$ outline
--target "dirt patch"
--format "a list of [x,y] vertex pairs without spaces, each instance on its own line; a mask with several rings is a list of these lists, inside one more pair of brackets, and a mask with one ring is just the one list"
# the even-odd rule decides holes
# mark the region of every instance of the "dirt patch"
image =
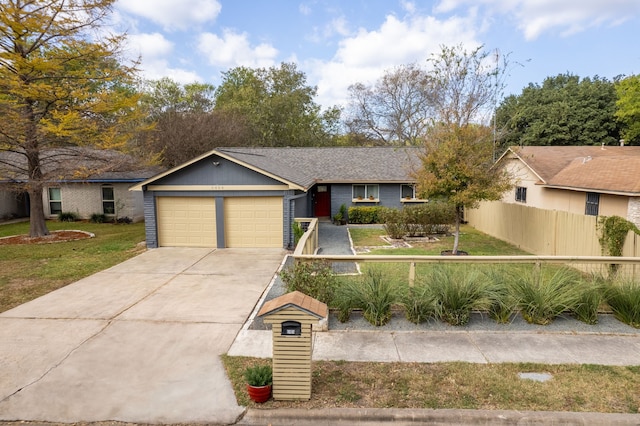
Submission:
[[27,234],[5,237],[0,238],[0,245],[31,244],[43,244],[65,242],[92,238],[96,235],[88,232],[76,230],[65,230],[61,231],[51,231],[49,235],[38,237],[31,237]]

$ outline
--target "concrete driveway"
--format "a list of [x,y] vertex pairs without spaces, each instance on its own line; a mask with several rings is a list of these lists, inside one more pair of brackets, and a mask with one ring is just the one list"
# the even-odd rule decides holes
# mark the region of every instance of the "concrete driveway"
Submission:
[[62,422],[99,421],[109,420],[140,423],[183,423],[202,422],[218,424],[232,424],[244,410],[238,405],[219,358],[227,350],[281,263],[285,253],[282,249],[235,249],[162,248],[151,250],[114,267],[91,276],[0,315],[0,420],[20,420]]

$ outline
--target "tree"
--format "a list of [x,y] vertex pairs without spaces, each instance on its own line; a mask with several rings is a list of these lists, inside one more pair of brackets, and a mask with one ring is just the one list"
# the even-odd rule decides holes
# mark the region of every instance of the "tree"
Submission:
[[251,138],[247,145],[266,146],[317,146],[333,144],[340,113],[339,109],[334,107],[324,111],[312,100],[316,96],[317,88],[306,85],[306,76],[296,69],[295,64],[283,63],[278,67],[252,69],[245,67],[238,67],[223,73],[223,83],[216,89],[215,100],[215,110],[224,112],[233,116],[242,116],[250,126]]
[[456,214],[453,254],[458,252],[460,226],[464,208],[475,208],[481,200],[498,200],[511,186],[509,175],[493,167],[494,131],[480,121],[487,117],[501,88],[502,77],[506,68],[496,63],[489,66],[486,60],[489,54],[479,48],[468,52],[460,46],[442,48],[441,54],[431,57],[433,69],[431,76],[437,99],[437,120],[430,130],[425,143],[425,151],[421,158],[422,165],[415,173],[418,191],[423,198],[442,198],[455,206]]
[[244,117],[223,111],[214,111],[214,86],[206,83],[193,83],[182,85],[168,78],[157,80],[146,81],[143,86],[140,105],[149,121],[154,126],[152,131],[144,131],[137,139],[138,149],[159,160],[164,167],[174,167],[217,147],[224,146],[244,146],[250,138],[249,128]]
[[640,145],[640,75],[635,75],[622,79],[615,84],[615,88],[617,96],[615,116],[621,127],[621,135],[626,144],[635,145]]
[[[44,214],[42,192],[47,183],[71,177],[90,174],[90,170],[75,159],[94,151],[76,148],[80,146],[90,146],[107,149],[122,149],[126,146],[139,118],[135,107],[138,99],[133,88],[133,77],[136,63],[126,67],[118,62],[118,50],[124,38],[120,35],[100,35],[99,30],[115,0],[4,0],[0,6],[0,154],[5,154],[0,165],[0,178],[15,181],[20,190],[28,192],[30,199],[30,236],[48,235]],[[102,156],[94,156],[94,167],[105,167],[99,160]]]
[[616,91],[613,83],[598,77],[581,79],[577,76],[569,74],[561,74],[557,76],[546,78],[542,85],[530,84],[518,95],[512,95],[504,99],[496,112],[497,127],[504,133],[502,140],[502,150],[512,145],[584,145],[617,144],[619,139],[619,128],[614,118],[616,107]]
[[431,123],[429,119],[433,116],[434,101],[430,84],[430,80],[427,72],[416,65],[412,64],[402,66],[387,72],[372,86],[368,86],[362,83],[357,83],[349,87],[350,97],[350,103],[349,107],[350,115],[346,120],[346,125],[354,140],[366,141],[370,144],[385,145],[415,146],[421,143]]

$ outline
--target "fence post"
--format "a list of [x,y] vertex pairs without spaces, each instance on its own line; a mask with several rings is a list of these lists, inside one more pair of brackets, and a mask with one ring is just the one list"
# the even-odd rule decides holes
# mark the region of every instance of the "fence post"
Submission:
[[410,262],[409,277],[409,287],[414,287],[415,279],[416,262]]

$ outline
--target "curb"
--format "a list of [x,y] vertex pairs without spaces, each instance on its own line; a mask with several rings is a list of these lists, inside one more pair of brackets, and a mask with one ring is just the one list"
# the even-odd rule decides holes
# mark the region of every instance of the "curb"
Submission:
[[245,414],[236,424],[240,426],[265,425],[295,425],[299,426],[312,425],[367,425],[393,423],[395,425],[414,425],[418,424],[447,425],[553,425],[613,425],[617,426],[640,425],[640,414],[559,412],[488,410],[432,409],[367,409],[335,408],[333,409],[278,409],[270,410],[248,409]]

